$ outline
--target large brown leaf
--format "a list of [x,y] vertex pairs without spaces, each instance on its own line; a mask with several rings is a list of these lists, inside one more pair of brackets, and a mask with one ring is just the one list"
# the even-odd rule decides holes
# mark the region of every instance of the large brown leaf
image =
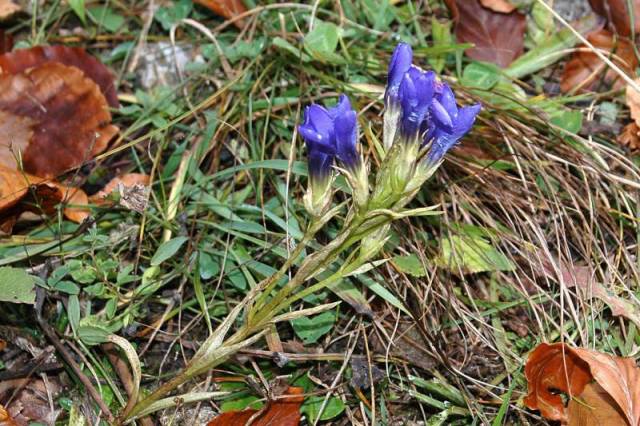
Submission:
[[[80,188],[70,188],[53,181],[27,174],[11,168],[0,166],[0,232],[10,233],[13,226],[22,213],[31,212],[40,215],[49,215],[54,214],[59,203],[81,205],[89,204],[86,194]],[[90,213],[80,207],[67,207],[62,211],[67,218],[76,222],[82,222]]]
[[[582,348],[574,348],[562,343],[550,344],[542,343],[530,354],[525,369],[529,391],[523,402],[530,408],[540,410],[543,416],[552,420],[559,420],[565,423],[572,423],[569,413],[557,391],[567,394],[572,397],[586,397],[582,394],[587,384],[593,380],[609,395],[616,405],[611,409],[621,411],[630,425],[635,426],[640,425],[640,370],[631,358],[621,358]],[[598,397],[601,403],[602,398]]]
[[245,425],[250,421],[252,426],[295,426],[299,425],[301,416],[300,411],[300,407],[304,399],[302,395],[304,389],[297,387],[289,387],[287,391],[287,397],[271,401],[261,410],[250,409],[239,411],[232,411],[221,414],[209,422],[207,426],[240,426]]
[[[631,21],[629,11],[627,7],[627,0],[589,0],[593,10],[598,14],[608,19],[611,24],[618,34],[626,36],[631,36]],[[634,21],[634,34],[640,33],[640,0],[630,0],[633,11]]]
[[33,175],[48,178],[55,177],[71,169],[79,166],[105,149],[109,141],[118,131],[117,127],[110,124],[111,118],[107,103],[98,86],[77,68],[52,62],[15,74],[0,75],[0,165],[20,170],[17,159],[21,158],[24,171]]
[[[242,0],[194,0],[194,2],[203,6],[209,9],[218,15],[228,19],[232,18],[247,11],[247,10]],[[234,21],[234,25],[239,28],[242,28],[243,24],[243,20]]]
[[567,408],[568,426],[629,426],[625,417],[612,397],[596,382],[588,383],[580,396],[569,401]]
[[[620,89],[624,87],[624,82],[615,71],[609,69],[603,61],[592,51],[583,44],[565,65],[561,80],[561,90],[566,93],[572,91],[587,91],[592,89],[598,81],[604,77],[605,81],[613,84],[615,88]],[[638,61],[634,53],[632,44],[626,39],[617,38],[609,31],[603,29],[590,34],[586,37],[592,45],[605,53],[611,61],[619,67],[628,75],[634,75],[635,69],[638,65]]]
[[524,52],[524,35],[526,27],[526,19],[524,15],[516,11],[509,13],[500,13],[482,6],[478,0],[447,0],[446,2],[451,11],[452,15],[457,21],[455,30],[458,41],[462,43],[474,43],[474,47],[466,51],[467,55],[474,59],[494,63],[502,67],[506,67],[514,60]]
[[0,55],[0,70],[2,73],[15,74],[20,73],[30,68],[39,66],[47,63],[56,62],[69,66],[73,66],[83,71],[85,75],[94,81],[100,88],[111,107],[118,108],[119,104],[113,76],[106,66],[89,54],[82,48],[55,45],[53,46],[39,46],[27,49],[21,49]]

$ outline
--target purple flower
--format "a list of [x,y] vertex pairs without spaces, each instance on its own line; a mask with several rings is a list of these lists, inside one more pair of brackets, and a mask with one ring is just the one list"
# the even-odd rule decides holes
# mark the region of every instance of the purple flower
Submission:
[[385,103],[388,108],[393,104],[399,104],[398,93],[405,74],[409,71],[412,63],[412,50],[409,44],[403,43],[399,43],[394,50],[389,66],[387,81],[387,85],[385,93]]
[[398,93],[402,108],[400,123],[401,136],[409,141],[413,141],[419,136],[420,132],[429,116],[434,94],[435,74],[431,71],[425,71],[413,66],[404,74]]
[[426,160],[428,164],[437,164],[444,156],[471,128],[481,108],[480,104],[458,108],[456,104],[451,90],[446,84],[439,102],[448,116],[450,120],[444,119],[451,122],[451,126],[446,126],[441,123],[439,118],[435,119],[431,126],[426,136],[425,142],[431,141],[432,144],[427,155]]
[[357,118],[346,95],[341,95],[336,106],[328,109],[317,104],[307,107],[304,114],[304,123],[297,128],[306,142],[308,153],[308,163],[311,180],[323,181],[331,175],[331,167],[335,157],[347,168],[356,168],[360,163],[360,158],[356,150],[357,134]]

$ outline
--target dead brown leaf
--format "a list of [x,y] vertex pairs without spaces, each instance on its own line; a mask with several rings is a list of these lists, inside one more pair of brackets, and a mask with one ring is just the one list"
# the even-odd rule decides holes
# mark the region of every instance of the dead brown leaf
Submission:
[[[214,12],[216,14],[227,19],[233,18],[247,11],[247,10],[242,0],[194,0],[194,2],[203,6]],[[245,21],[238,20],[234,21],[234,25],[239,28],[243,27]]]
[[[13,226],[22,213],[31,212],[40,215],[50,215],[54,213],[58,204],[63,203],[78,205],[88,205],[87,195],[80,188],[70,188],[50,180],[26,174],[17,170],[5,167],[0,165],[0,232],[10,233]],[[86,210],[76,207],[70,207],[63,210],[64,215],[69,219],[76,222],[81,222],[90,214]]]
[[5,408],[0,404],[0,426],[19,426]]
[[[607,304],[611,310],[612,315],[617,316],[621,316],[630,320],[640,327],[640,309],[634,303],[619,296],[612,291],[605,287],[605,285],[595,280],[592,268],[585,265],[578,265],[555,259],[553,263],[548,259],[545,258],[542,263],[543,271],[549,278],[557,281],[561,280],[569,289],[575,287],[581,292],[582,296],[587,298],[594,297],[601,300]],[[557,267],[560,277],[555,276]]]
[[617,139],[618,143],[628,149],[632,152],[636,152],[640,150],[640,128],[634,121],[625,126],[621,133]]
[[[565,66],[561,79],[561,90],[566,93],[591,90],[604,75],[604,80],[615,88],[620,89],[624,87],[624,82],[615,71],[608,69],[605,63],[592,51],[583,45],[572,56]],[[587,40],[604,54],[628,75],[634,75],[635,70],[638,65],[638,61],[634,53],[633,47],[627,39],[617,38],[610,31],[604,29],[591,33],[587,36]]]
[[12,0],[0,0],[0,21],[6,20],[22,10],[22,8]]
[[490,9],[496,12],[503,13],[511,13],[517,8],[507,0],[479,0],[483,7]]
[[[630,85],[627,85],[626,90],[626,102],[630,110],[631,118],[635,121],[636,125],[640,124],[640,93]],[[636,83],[640,83],[640,79],[635,79]]]
[[97,84],[111,107],[118,108],[119,104],[114,80],[112,75],[108,68],[94,57],[81,48],[56,45],[52,46],[38,46],[27,49],[21,49],[0,55],[0,73],[15,74],[21,73],[30,68],[36,67],[53,62],[75,67],[79,69],[89,78]]
[[[614,28],[618,34],[629,37],[632,33],[630,24],[631,22],[629,11],[627,7],[627,0],[588,0],[595,13],[606,18]],[[630,0],[633,11],[634,21],[634,33],[637,34],[640,32],[640,0]]]
[[[609,409],[613,411],[620,410],[630,425],[637,426],[640,422],[640,371],[633,359],[616,357],[591,350],[571,347],[562,343],[548,344],[542,343],[530,354],[525,367],[525,374],[528,384],[528,394],[523,401],[529,408],[539,410],[544,417],[553,420],[558,420],[564,423],[575,424],[569,416],[570,414],[557,391],[563,392],[570,397],[586,397],[583,393],[587,384],[594,379],[617,405]],[[604,399],[597,397],[598,404]]]
[[478,0],[447,0],[446,2],[452,14],[453,18],[457,20],[455,30],[458,42],[463,43],[474,43],[474,47],[466,50],[467,55],[473,59],[489,62],[505,67],[522,54],[524,50],[524,36],[526,25],[526,19],[524,15],[516,11],[509,13],[499,13],[482,6]]
[[110,140],[119,129],[111,124],[111,116],[107,103],[98,86],[77,68],[51,62],[16,74],[0,74],[0,165],[16,169],[23,167],[25,172],[37,176],[51,178],[62,174],[82,164],[104,150]]
[[273,425],[284,426],[298,426],[301,418],[300,407],[304,400],[303,393],[303,389],[299,387],[289,387],[284,397],[268,402],[266,406],[261,410],[249,409],[238,411],[233,411],[222,413],[209,422],[207,426],[237,426],[249,424],[253,426],[269,426]]
[[586,385],[581,395],[570,400],[567,407],[568,426],[599,426],[603,425],[612,426],[628,426],[625,417],[612,397],[595,381]]

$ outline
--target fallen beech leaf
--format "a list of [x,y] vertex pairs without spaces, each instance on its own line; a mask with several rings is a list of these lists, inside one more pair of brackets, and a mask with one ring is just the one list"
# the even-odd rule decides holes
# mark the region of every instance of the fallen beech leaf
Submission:
[[[0,230],[8,234],[19,217],[24,212],[31,212],[41,215],[50,215],[55,213],[57,204],[64,203],[83,205],[88,204],[87,196],[81,189],[68,187],[49,180],[24,173],[14,169],[0,166]],[[76,207],[70,207],[63,210],[64,215],[69,219],[76,222],[81,222],[90,214],[86,210]]]
[[539,410],[544,417],[553,420],[559,420],[564,423],[577,424],[572,422],[560,396],[555,392],[560,391],[572,397],[581,397],[588,383],[594,379],[618,406],[613,409],[619,409],[624,415],[630,425],[637,426],[640,422],[640,371],[633,359],[616,357],[591,350],[571,347],[562,343],[548,344],[542,343],[530,354],[525,367],[525,374],[528,384],[528,394],[523,401],[529,408]]
[[531,409],[539,410],[544,417],[553,420],[567,421],[567,417],[561,396],[551,391],[559,391],[572,396],[579,395],[583,390],[585,385],[593,379],[588,369],[588,365],[572,352],[568,350],[561,344],[550,345],[543,342],[529,356],[525,368],[525,374],[528,384],[528,394],[524,400],[525,405]]
[[82,189],[76,188],[62,187],[63,193],[64,194],[63,201],[65,203],[74,205],[74,207],[65,207],[63,211],[64,216],[73,222],[80,223],[90,216],[90,213],[87,209],[79,206],[85,206],[89,204],[88,196],[86,194]]
[[640,151],[640,128],[634,121],[625,126],[622,132],[618,137],[617,140],[619,144],[627,148],[632,152]]
[[526,19],[524,15],[516,11],[509,13],[499,13],[482,6],[478,0],[448,0],[447,3],[455,20],[457,16],[456,35],[459,43],[474,43],[474,47],[466,50],[467,55],[473,59],[494,63],[502,67],[506,67],[515,59],[523,53],[524,47],[524,36],[526,25]]
[[[630,25],[631,21],[627,6],[627,0],[588,0],[595,13],[608,19],[619,35],[629,36],[632,34]],[[633,9],[634,21],[634,33],[640,33],[640,0],[631,0],[631,4]]]
[[13,419],[5,408],[0,404],[0,426],[19,426],[17,422]]
[[303,395],[303,389],[299,387],[289,387],[286,393],[287,397],[271,401],[261,410],[250,409],[239,411],[232,411],[220,414],[209,422],[207,426],[238,426],[247,424],[251,420],[251,426],[269,426],[273,425],[284,426],[298,426],[301,418],[300,407],[304,399]]
[[[194,0],[194,2],[203,6],[209,9],[218,15],[227,19],[230,19],[247,11],[247,10],[242,0]],[[237,21],[234,21],[234,25],[239,28],[243,27],[244,23],[241,19]]]
[[0,0],[0,21],[6,20],[18,12],[21,11],[21,7],[12,0]]
[[27,49],[21,49],[0,55],[0,72],[10,74],[17,74],[34,67],[53,62],[78,68],[98,85],[111,107],[116,108],[120,107],[113,77],[110,71],[101,62],[81,48],[56,45],[54,46],[39,46]]
[[517,8],[507,0],[479,0],[483,7],[490,9],[496,12],[503,13],[511,13]]
[[[631,118],[635,121],[636,125],[640,124],[640,93],[630,85],[627,85],[626,90],[626,101],[630,111]],[[640,83],[640,79],[635,79],[636,83]]]
[[570,399],[567,408],[568,426],[598,426],[602,425],[613,426],[628,426],[625,417],[612,397],[595,381],[586,385],[584,390],[579,397]]
[[[598,58],[596,54],[583,45],[580,50],[574,53],[569,61],[565,65],[561,79],[561,90],[566,93],[572,91],[590,91],[602,76],[602,72],[606,71],[604,78],[608,83],[613,83],[615,89],[620,89],[624,87],[624,82],[615,71],[608,69],[605,63]],[[627,39],[616,39],[613,33],[605,29],[590,33],[586,39],[596,48],[600,49],[610,60],[624,71],[627,75],[634,75],[638,62],[631,44]]]
[[110,124],[111,116],[105,99],[96,84],[88,78],[77,68],[52,62],[15,74],[0,74],[0,131],[0,164],[18,169],[16,158],[21,157],[25,172],[30,174],[47,178],[57,176],[71,169],[79,166],[105,149],[109,141],[117,132],[118,128]]

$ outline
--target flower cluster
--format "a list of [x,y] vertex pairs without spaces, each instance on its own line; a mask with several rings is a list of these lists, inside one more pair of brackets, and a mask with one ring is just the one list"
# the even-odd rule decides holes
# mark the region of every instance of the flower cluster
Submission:
[[445,155],[471,128],[480,109],[479,104],[459,108],[450,86],[439,79],[433,71],[426,71],[413,64],[413,53],[409,44],[401,43],[395,49],[390,62],[384,99],[385,103],[383,145],[388,153],[377,177],[373,195],[369,197],[368,179],[365,166],[357,148],[358,130],[356,114],[346,96],[342,94],[337,105],[328,109],[315,103],[307,107],[304,114],[304,122],[298,128],[307,145],[310,185],[305,201],[307,209],[315,216],[321,216],[329,208],[331,197],[331,184],[335,162],[342,169],[352,189],[357,208],[387,208],[406,203],[439,165]]
[[[395,49],[390,65],[385,100],[385,107],[390,113],[388,120],[394,120],[387,124],[393,135],[394,141],[397,135],[403,142],[414,143],[418,141],[423,145],[431,143],[431,148],[426,160],[432,164],[439,162],[447,152],[470,130],[480,109],[480,104],[458,108],[453,92],[447,83],[438,81],[434,72],[423,70],[412,64],[413,56],[411,46],[401,42]],[[399,127],[399,132],[393,131]]]

